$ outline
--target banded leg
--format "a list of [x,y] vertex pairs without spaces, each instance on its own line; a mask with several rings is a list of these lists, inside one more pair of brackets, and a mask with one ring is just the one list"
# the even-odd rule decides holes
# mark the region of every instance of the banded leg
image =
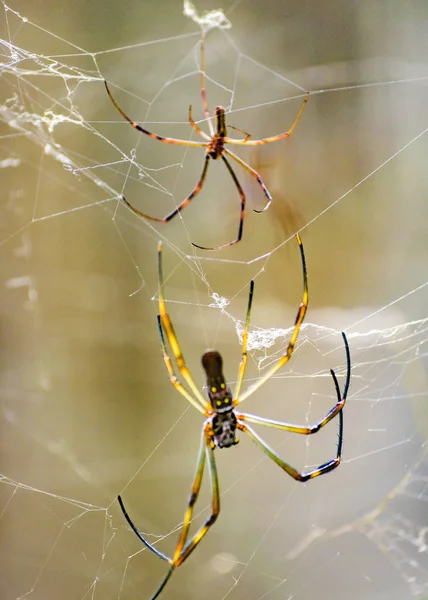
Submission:
[[[150,600],[155,600],[164,588],[176,567],[180,566],[187,558],[200,542],[217,519],[220,509],[220,498],[218,482],[218,478],[213,448],[211,446],[211,438],[205,426],[204,427],[198,459],[196,474],[193,483],[179,539],[175,549],[173,559],[168,559],[171,565],[164,579],[158,589]],[[194,508],[200,491],[204,469],[206,456],[208,459],[208,465],[212,491],[212,512],[205,522],[186,544]]]
[[167,352],[166,346],[163,333],[161,320],[160,315],[157,315],[158,327],[161,341],[161,345],[163,354],[164,361],[168,372],[170,380],[175,389],[187,399],[198,411],[207,416],[207,414],[201,405],[199,401],[192,396],[184,387],[175,375],[171,359]]
[[268,200],[266,206],[262,210],[252,209],[257,213],[261,213],[266,211],[269,207],[273,199],[270,193],[266,187],[260,175],[256,170],[251,167],[244,161],[238,156],[229,150],[224,148],[224,153],[231,157],[231,158],[237,162],[248,172],[254,177],[255,177],[258,183]]
[[252,136],[253,135],[243,130],[232,125],[228,125],[228,129],[233,129],[233,130],[238,132],[241,133],[246,136],[244,140],[245,141],[251,139]]
[[[176,566],[180,566],[188,557],[200,542],[217,519],[220,511],[220,498],[217,469],[211,438],[205,429],[205,449],[208,460],[208,467],[212,491],[212,509],[211,514],[197,532],[193,536],[191,540],[186,543],[188,531],[194,508],[199,492],[199,488],[195,495],[192,488],[192,493],[189,499],[189,506],[186,512],[183,528],[180,538],[179,544],[182,549],[179,554],[177,545],[174,556],[174,561],[176,561]],[[186,522],[188,522],[186,529],[186,536],[184,533]]]
[[303,277],[303,298],[301,303],[297,312],[294,328],[286,352],[268,371],[268,372],[253,385],[246,390],[239,399],[235,399],[235,406],[247,398],[258,389],[272,376],[288,362],[292,355],[298,335],[308,307],[308,289],[306,263],[303,245],[300,236],[296,233],[296,239],[299,245],[301,257]]
[[212,138],[203,131],[196,123],[193,119],[192,112],[192,107],[190,104],[189,109],[189,122],[193,128],[194,128],[197,133],[209,142],[211,142]]
[[[247,347],[248,333],[250,321],[251,312],[254,290],[254,283],[253,279],[250,283],[250,288],[247,309],[246,317],[245,326],[242,339],[242,353],[237,380],[236,387],[234,391],[234,397],[236,400],[239,396],[245,374],[247,363],[248,358],[247,351]],[[233,401],[235,405],[235,400]]]
[[174,138],[170,138],[164,137],[154,133],[150,132],[137,123],[132,120],[123,110],[116,101],[113,96],[110,90],[106,80],[104,82],[106,90],[111,101],[115,107],[125,120],[130,124],[137,130],[142,133],[152,138],[167,144],[180,145],[190,146],[197,147],[206,147],[207,144],[203,142],[199,142],[188,140],[183,140]]
[[324,416],[311,425],[307,426],[281,422],[244,413],[236,413],[238,420],[266,426],[299,434],[308,435],[316,433],[336,416],[343,408],[346,402],[350,381],[351,363],[349,345],[345,333],[342,331],[342,336],[345,346],[346,355],[347,371],[343,395],[341,395],[335,372],[330,370],[335,386],[337,397],[337,402]]
[[188,197],[181,202],[174,210],[163,218],[159,218],[153,217],[141,212],[137,209],[122,195],[122,198],[126,205],[138,216],[145,219],[157,222],[165,223],[169,221],[184,209],[190,202],[194,197],[198,195],[202,188],[206,175],[208,167],[210,156],[206,154],[203,170],[197,185]]
[[275,142],[288,137],[292,134],[296,126],[302,115],[308,101],[310,93],[308,91],[305,96],[302,104],[298,114],[294,122],[288,131],[278,135],[256,140],[248,139],[242,140],[226,137],[223,142],[226,144],[253,146],[263,145],[269,143]]
[[[184,541],[180,548],[179,555],[187,537],[194,505],[200,490],[205,465],[206,455],[206,439],[205,432],[203,429],[202,437],[198,454],[196,472],[192,486],[192,491],[189,500],[189,502],[180,536],[179,543],[183,538]],[[172,567],[178,566],[175,561],[179,544],[177,543],[175,553],[173,558],[168,557],[147,541],[137,529],[126,510],[124,504],[119,494],[118,501],[122,511],[127,521],[131,528],[143,544],[154,553],[163,560],[171,564]],[[186,519],[189,515],[190,510],[190,517],[186,523]],[[161,591],[159,589],[157,593]],[[217,488],[218,491],[218,483]]]
[[217,250],[237,244],[241,240],[242,236],[243,229],[243,225],[245,214],[246,198],[242,188],[232,168],[227,160],[224,156],[221,156],[234,182],[240,196],[241,200],[240,223],[239,221],[238,233],[236,238],[234,241],[221,245],[213,247],[207,247],[201,246],[192,242],[192,245],[200,249],[207,250]]
[[317,468],[309,471],[300,472],[279,457],[277,453],[250,427],[238,421],[237,428],[250,436],[253,440],[262,450],[272,460],[293,478],[297,481],[304,482],[310,479],[314,478],[331,471],[339,466],[341,458],[341,454],[343,431],[343,412],[339,411],[339,435],[338,448],[336,458],[329,461],[321,465]]
[[179,371],[193,393],[195,397],[201,404],[204,408],[206,413],[212,413],[211,407],[198,388],[192,377],[183,355],[176,335],[171,321],[166,309],[164,294],[163,274],[162,265],[162,242],[158,243],[158,270],[159,292],[159,318],[173,353]]
[[200,66],[201,84],[201,95],[205,118],[207,121],[210,132],[211,137],[215,136],[214,135],[214,128],[209,111],[207,100],[205,78],[205,42],[203,37],[200,42],[201,44],[201,62]]
[[[292,477],[296,480],[303,482],[316,477],[333,470],[339,466],[341,459],[343,436],[343,407],[346,401],[350,383],[351,362],[348,342],[345,333],[342,332],[346,352],[347,372],[344,388],[342,395],[334,370],[330,371],[334,382],[337,398],[337,403],[328,413],[313,426],[308,428],[289,424],[276,422],[268,419],[260,419],[251,415],[244,415],[236,414],[238,422],[236,427],[249,435],[258,446],[277,464]],[[339,416],[339,431],[337,453],[335,458],[321,465],[316,469],[308,471],[300,472],[280,458],[253,429],[243,423],[243,420],[251,421],[258,424],[270,426],[300,434],[311,434],[317,431],[338,414]]]

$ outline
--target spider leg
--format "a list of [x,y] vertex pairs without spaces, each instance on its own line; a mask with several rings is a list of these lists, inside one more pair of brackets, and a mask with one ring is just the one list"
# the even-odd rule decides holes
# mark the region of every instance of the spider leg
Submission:
[[261,139],[256,140],[248,139],[240,140],[226,137],[224,140],[224,144],[244,145],[249,146],[254,146],[263,145],[269,143],[275,142],[288,137],[292,134],[297,124],[301,117],[308,100],[310,92],[307,92],[305,96],[302,104],[298,114],[294,122],[288,131],[277,135]]
[[199,485],[196,484],[196,477],[189,499],[188,509],[186,511],[182,530],[179,541],[174,554],[174,561],[176,566],[180,566],[187,558],[200,542],[217,519],[220,511],[220,497],[217,470],[210,430],[205,425],[204,429],[205,445],[205,452],[208,459],[208,466],[212,492],[212,502],[211,515],[207,518],[205,522],[186,544],[186,541],[195,503],[199,494],[201,481],[199,481]]
[[297,481],[304,482],[319,476],[332,470],[339,466],[341,458],[341,454],[343,431],[343,412],[339,411],[339,438],[336,458],[329,461],[312,470],[300,472],[280,458],[272,448],[251,428],[238,421],[237,428],[250,436],[253,440],[268,456],[272,460],[292,477]]
[[208,145],[206,143],[165,137],[152,133],[145,129],[137,123],[132,120],[123,110],[118,104],[114,98],[109,88],[106,79],[104,83],[109,97],[113,104],[124,119],[130,123],[134,128],[140,132],[145,134],[150,137],[164,143],[170,144],[190,146],[197,147],[205,147]]
[[228,128],[232,129],[246,136],[244,140],[245,141],[251,139],[252,135],[249,133],[243,130],[231,125],[228,125]]
[[136,535],[144,545],[161,559],[167,562],[171,562],[171,559],[161,552],[154,546],[147,541],[138,530],[132,521],[130,517],[127,512],[121,497],[119,494],[118,500],[120,507],[125,518],[129,525]]
[[207,416],[199,401],[194,398],[184,387],[175,375],[171,359],[167,352],[165,341],[163,333],[161,319],[159,314],[157,315],[158,327],[160,336],[163,355],[164,361],[172,384],[178,392],[182,394],[198,411]]
[[345,333],[341,332],[344,341],[346,354],[347,371],[343,395],[341,394],[337,379],[334,370],[330,370],[335,386],[337,397],[337,402],[323,417],[312,424],[308,426],[281,422],[248,414],[240,413],[235,413],[238,420],[266,426],[299,434],[308,435],[316,433],[336,416],[343,408],[346,402],[350,379],[351,365],[349,346]]
[[[250,415],[236,414],[237,420],[237,427],[249,435],[253,440],[269,457],[292,477],[296,480],[303,482],[312,479],[330,471],[338,467],[341,461],[342,446],[343,438],[343,410],[347,397],[350,382],[351,362],[348,342],[345,333],[342,332],[346,352],[347,372],[344,389],[342,395],[334,370],[330,371],[333,379],[337,396],[337,403],[326,415],[312,426],[308,427],[277,422],[269,419],[263,419]],[[315,433],[337,415],[339,413],[339,432],[336,458],[333,459],[321,465],[317,468],[309,471],[300,472],[281,459],[252,428],[242,423],[244,420],[293,432],[306,435]]]
[[202,130],[200,128],[195,122],[193,119],[192,112],[192,107],[190,104],[189,109],[189,121],[191,125],[196,131],[197,133],[210,142],[211,141],[211,137],[209,136]]
[[254,288],[254,283],[253,279],[250,283],[250,288],[247,309],[246,317],[245,326],[242,338],[242,356],[240,364],[239,369],[236,386],[234,393],[234,397],[238,399],[245,374],[248,357],[247,352],[247,345],[248,333],[250,321],[251,310],[253,298]]
[[180,565],[178,561],[187,539],[194,508],[199,494],[202,482],[206,459],[206,439],[205,428],[204,426],[202,433],[195,476],[192,485],[187,505],[179,538],[175,548],[172,563],[175,567]]
[[151,598],[150,600],[156,600],[165,587],[172,575],[175,569],[175,565],[172,565],[168,571],[160,586],[158,588],[155,593]]
[[[119,503],[123,513],[129,525],[142,543],[159,557],[170,564],[170,568],[157,590],[151,598],[151,600],[155,600],[160,594],[166,585],[173,573],[176,567],[180,566],[195,548],[205,535],[217,518],[220,510],[220,498],[216,465],[213,451],[210,431],[205,423],[203,428],[197,461],[196,471],[192,485],[191,491],[180,534],[179,539],[176,545],[173,558],[168,557],[159,551],[142,536],[134,525],[127,512],[120,496],[118,498]],[[194,535],[190,541],[186,544],[192,517],[195,505],[200,492],[207,457],[212,490],[212,513],[205,523]]]
[[250,396],[258,389],[283,366],[289,361],[293,352],[298,335],[308,307],[308,289],[306,263],[303,245],[300,236],[296,233],[296,238],[299,246],[301,257],[303,277],[303,295],[302,302],[299,307],[297,313],[294,328],[285,354],[270,368],[266,374],[257,381],[254,385],[247,389],[239,399],[235,398],[234,402],[235,406]]
[[234,245],[240,241],[242,237],[243,227],[245,212],[246,198],[242,188],[232,168],[227,160],[224,156],[221,156],[236,186],[241,199],[241,203],[240,220],[238,229],[238,233],[236,239],[231,242],[221,245],[213,247],[207,247],[201,246],[192,242],[193,246],[205,250],[217,250],[225,248]]
[[263,182],[259,173],[239,157],[227,149],[224,149],[224,153],[231,157],[231,158],[237,162],[248,172],[254,177],[255,177],[257,181],[264,193],[268,200],[267,205],[261,210],[252,209],[255,211],[253,212],[261,213],[266,211],[269,207],[273,199],[270,193]]
[[210,115],[207,101],[205,79],[205,42],[203,37],[200,42],[201,44],[201,62],[200,66],[201,82],[201,93],[202,103],[206,120],[207,120],[210,133],[211,137],[215,136],[214,135],[214,127],[212,123]]
[[[176,546],[173,559],[169,559],[171,566],[161,584],[150,600],[155,600],[164,588],[176,567],[181,565],[200,542],[217,519],[220,509],[220,498],[216,465],[213,450],[211,446],[211,438],[205,426],[204,426],[197,464],[197,468],[191,491],[189,498],[179,539]],[[206,457],[208,457],[208,465],[212,490],[212,512],[203,525],[186,544],[194,508],[200,491],[203,475]]]
[[175,209],[163,218],[159,218],[153,217],[141,212],[137,209],[122,195],[122,198],[126,205],[138,216],[148,220],[165,223],[170,221],[174,217],[181,212],[200,191],[202,188],[206,175],[208,167],[210,156],[206,154],[203,170],[197,185],[188,197],[183,200]]
[[[211,406],[204,397],[194,381],[183,355],[170,318],[166,310],[164,294],[163,274],[162,263],[162,242],[158,242],[158,256],[159,304],[159,319],[164,330],[175,359],[178,368],[183,378],[186,382],[196,398],[204,408],[206,413],[211,414],[212,410]],[[164,338],[161,335],[161,340]],[[167,365],[168,372],[169,370]]]

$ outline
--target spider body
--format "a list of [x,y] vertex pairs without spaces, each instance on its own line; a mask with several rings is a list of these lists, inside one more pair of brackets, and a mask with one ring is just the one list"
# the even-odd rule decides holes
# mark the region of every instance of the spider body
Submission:
[[208,394],[212,412],[207,421],[208,426],[212,437],[212,443],[219,448],[227,448],[238,443],[236,435],[237,421],[233,406],[232,393],[225,380],[223,373],[223,361],[220,353],[214,350],[210,350],[205,352],[202,358],[202,365],[205,371],[206,375]]
[[207,147],[206,154],[214,160],[216,160],[222,157],[224,153],[225,147],[225,139],[227,135],[227,131],[225,113],[225,108],[218,106],[215,110],[215,115],[217,126],[216,132],[214,134],[211,141]]
[[[211,350],[205,352],[202,359],[208,390],[208,401],[203,395],[196,384],[186,363],[166,307],[163,288],[162,256],[162,243],[158,247],[159,305],[158,325],[163,356],[170,380],[175,389],[205,417],[201,431],[201,439],[195,473],[179,537],[172,557],[163,554],[140,533],[129,516],[119,495],[118,500],[122,511],[129,525],[143,544],[160,558],[169,564],[168,572],[150,600],[156,600],[168,582],[174,570],[184,562],[205,536],[220,514],[220,493],[216,462],[214,453],[216,448],[228,448],[238,443],[237,430],[247,434],[267,456],[296,481],[304,482],[331,471],[339,466],[341,459],[343,432],[343,410],[349,389],[351,365],[349,348],[346,335],[342,333],[346,354],[346,374],[343,394],[334,371],[330,370],[337,398],[336,403],[326,414],[311,425],[291,424],[236,411],[236,407],[264,384],[289,361],[293,353],[300,328],[305,316],[308,303],[308,293],[305,257],[301,240],[297,234],[303,270],[303,299],[298,309],[293,329],[285,354],[274,363],[262,377],[241,394],[241,389],[247,365],[247,343],[254,286],[251,281],[245,326],[242,337],[242,353],[234,394],[230,389],[223,374],[222,358],[219,352]],[[284,460],[259,436],[249,423],[304,435],[313,434],[330,422],[337,415],[339,419],[339,435],[336,457],[315,468],[299,471]],[[207,467],[212,493],[211,512],[199,529],[191,536],[190,529],[193,513],[201,488],[205,467]],[[172,361],[168,353],[164,333],[169,343],[184,384],[176,376]]]
[[[265,207],[261,210],[253,210],[258,213],[264,212],[270,205],[272,201],[272,197],[262,180],[259,173],[233,152],[226,148],[226,144],[248,146],[257,146],[285,139],[291,135],[299,120],[308,101],[309,92],[305,93],[302,105],[294,122],[289,130],[274,136],[255,140],[251,139],[251,134],[232,126],[231,128],[245,135],[244,139],[227,138],[226,112],[223,107],[217,106],[212,117],[209,111],[206,97],[205,80],[205,56],[204,43],[202,39],[201,44],[201,93],[203,108],[209,131],[209,135],[203,131],[193,119],[191,105],[189,109],[189,122],[198,135],[202,137],[204,141],[185,140],[165,137],[149,131],[131,119],[118,104],[114,98],[106,81],[104,82],[109,98],[122,117],[138,131],[162,143],[205,148],[205,159],[199,180],[192,192],[168,214],[164,218],[153,217],[142,212],[136,208],[122,196],[124,203],[139,217],[153,221],[166,223],[182,211],[201,190],[204,184],[210,158],[214,160],[222,159],[237,189],[241,202],[240,218],[237,236],[233,241],[214,247],[206,247],[194,244],[198,248],[206,250],[216,250],[234,245],[240,241],[242,237],[245,212],[246,196],[228,159],[229,158],[236,162],[255,178],[267,199]],[[214,118],[216,127],[211,123]]]

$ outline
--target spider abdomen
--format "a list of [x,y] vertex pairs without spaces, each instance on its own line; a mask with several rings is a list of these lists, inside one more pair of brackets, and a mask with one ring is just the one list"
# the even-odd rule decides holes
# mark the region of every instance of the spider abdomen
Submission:
[[238,440],[236,436],[236,430],[237,420],[232,408],[228,412],[216,413],[211,417],[211,423],[214,442],[218,448],[227,448],[238,443]]
[[206,374],[208,394],[211,406],[216,413],[229,412],[232,407],[232,395],[229,387],[226,382],[222,369],[223,361],[219,352],[215,350],[207,350],[202,357],[202,364]]

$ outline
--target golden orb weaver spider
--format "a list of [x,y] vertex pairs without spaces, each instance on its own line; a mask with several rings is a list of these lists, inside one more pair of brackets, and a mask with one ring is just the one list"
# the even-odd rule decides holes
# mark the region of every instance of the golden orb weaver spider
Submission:
[[216,121],[216,129],[214,129],[207,103],[205,83],[205,53],[204,40],[201,40],[201,93],[203,109],[209,127],[210,135],[206,134],[194,121],[192,115],[192,106],[189,107],[189,121],[191,125],[200,136],[207,141],[201,142],[169,138],[150,132],[134,121],[127,115],[115,100],[106,81],[104,81],[108,95],[113,104],[125,120],[141,133],[167,144],[171,144],[205,148],[205,160],[200,178],[195,188],[175,209],[163,218],[152,217],[135,208],[123,195],[122,198],[128,207],[137,215],[142,218],[158,222],[166,223],[182,211],[201,190],[203,186],[207,172],[210,159],[216,160],[221,158],[231,176],[240,196],[241,202],[240,220],[237,237],[233,241],[214,247],[206,247],[192,243],[195,247],[205,250],[218,250],[238,243],[242,238],[246,201],[246,196],[226,156],[232,159],[240,165],[256,179],[267,198],[267,205],[261,210],[254,210],[254,212],[261,213],[268,209],[272,201],[272,197],[262,180],[259,173],[238,156],[226,148],[226,144],[246,146],[257,146],[281,140],[290,136],[295,128],[301,116],[309,98],[309,92],[306,93],[302,104],[294,123],[288,131],[274,136],[256,140],[252,140],[250,134],[232,126],[229,127],[245,135],[245,139],[236,139],[227,137],[226,112],[223,107],[217,105],[213,116]]
[[[202,427],[202,433],[195,474],[180,534],[172,557],[168,557],[147,541],[137,529],[127,512],[120,494],[118,500],[122,511],[130,527],[145,546],[171,566],[151,600],[156,600],[168,582],[174,570],[184,562],[206,534],[218,517],[220,510],[220,495],[214,448],[228,448],[238,443],[237,430],[244,432],[261,448],[264,453],[294,479],[303,482],[317,477],[338,467],[341,459],[343,432],[343,408],[345,404],[350,382],[351,360],[346,334],[342,332],[346,355],[347,372],[342,395],[334,370],[330,370],[337,396],[337,402],[322,418],[310,425],[291,424],[236,411],[236,407],[255,392],[284,365],[288,362],[293,352],[300,328],[306,313],[308,302],[308,292],[306,266],[303,246],[300,237],[296,235],[300,250],[303,275],[303,299],[298,309],[293,331],[285,354],[271,366],[267,373],[240,396],[240,392],[247,366],[247,341],[255,281],[251,281],[242,346],[242,352],[237,381],[233,396],[223,374],[221,354],[214,350],[207,350],[202,357],[202,364],[207,378],[208,401],[202,394],[194,381],[183,355],[165,304],[162,264],[162,242],[158,246],[159,312],[157,318],[164,361],[172,384],[206,419]],[[299,434],[308,435],[316,433],[337,415],[339,413],[339,436],[336,457],[312,470],[300,472],[279,457],[276,453],[247,423],[253,423]],[[212,513],[188,542],[189,531],[194,509],[201,487],[206,461],[208,466],[212,492]],[[164,332],[172,350],[178,369],[190,392],[186,388],[177,377],[165,343]]]

